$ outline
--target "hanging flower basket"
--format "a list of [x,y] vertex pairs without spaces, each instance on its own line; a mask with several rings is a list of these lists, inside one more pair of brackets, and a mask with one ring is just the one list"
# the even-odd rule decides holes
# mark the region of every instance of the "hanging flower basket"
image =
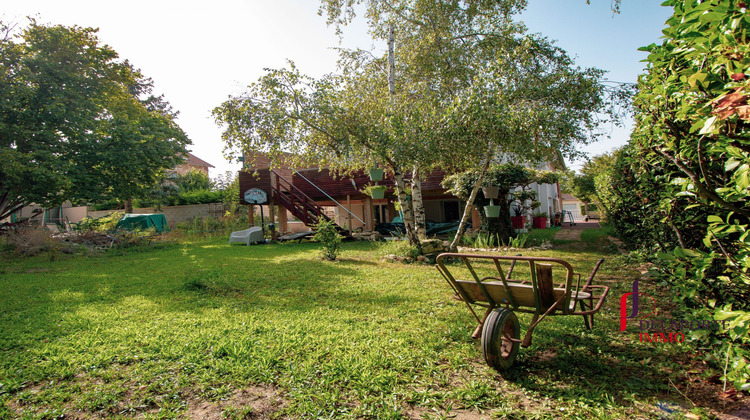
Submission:
[[380,181],[383,179],[383,175],[384,171],[382,168],[372,168],[370,169],[369,170],[369,176],[372,181]]
[[495,186],[485,186],[481,188],[483,189],[482,190],[485,198],[490,199],[497,199],[499,194],[499,187]]
[[485,213],[488,218],[495,218],[499,217],[500,210],[500,206],[494,205],[494,201],[490,199],[490,205],[484,206]]
[[368,195],[369,195],[374,199],[383,199],[385,195],[386,187],[384,186],[374,186],[369,189],[369,191]]

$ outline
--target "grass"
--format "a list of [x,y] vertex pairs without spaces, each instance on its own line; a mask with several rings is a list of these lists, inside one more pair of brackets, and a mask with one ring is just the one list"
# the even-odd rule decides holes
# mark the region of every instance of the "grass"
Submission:
[[556,243],[553,239],[556,233],[560,231],[561,227],[552,227],[544,229],[531,229],[529,232],[529,239],[534,242],[539,243],[547,242]]
[[[60,258],[53,261],[43,256],[7,261],[0,269],[0,418],[110,417],[131,418],[278,417],[329,418],[439,418],[462,414],[516,418],[618,418],[659,415],[655,407],[658,401],[686,402],[668,380],[681,383],[690,377],[689,367],[682,367],[691,354],[681,345],[656,346],[638,343],[637,336],[618,332],[618,296],[628,289],[633,273],[617,262],[607,263],[597,277],[615,288],[593,331],[584,330],[580,317],[559,317],[539,325],[531,348],[521,350],[515,368],[501,375],[484,365],[479,345],[468,336],[475,326],[464,304],[454,300],[450,289],[432,265],[381,263],[379,246],[368,243],[345,243],[338,262],[321,261],[318,244],[277,244],[262,246],[228,246],[223,238],[192,241],[142,252],[124,251],[97,256]],[[594,246],[581,251],[528,252],[524,255],[558,256],[567,260],[578,270],[587,273],[601,254]],[[521,314],[522,326],[527,326],[530,318]]]
[[581,233],[581,240],[585,243],[589,244],[600,243],[604,239],[605,239],[609,236],[614,236],[613,228],[605,224],[602,228],[584,229]]

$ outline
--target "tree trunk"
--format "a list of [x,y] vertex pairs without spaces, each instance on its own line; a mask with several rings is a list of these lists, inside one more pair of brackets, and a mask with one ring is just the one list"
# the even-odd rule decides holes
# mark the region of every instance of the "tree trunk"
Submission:
[[128,198],[130,199],[126,199],[124,204],[125,206],[125,212],[126,214],[130,214],[133,213],[133,204],[132,199]]
[[393,24],[390,24],[389,27],[388,50],[388,82],[389,92],[392,98],[395,94],[395,56],[394,47],[395,43],[394,28]]
[[451,252],[456,252],[458,243],[465,231],[466,224],[471,216],[471,212],[473,207],[473,203],[482,184],[485,176],[488,170],[492,154],[488,153],[484,161],[478,178],[467,201],[463,215],[459,224],[458,230],[449,248]]
[[[498,239],[504,243],[508,243],[510,238],[514,235],[514,232],[510,218],[510,206],[508,200],[499,198],[493,202],[500,207],[499,217],[495,218],[487,218],[483,210],[484,209],[479,209],[480,218],[482,222],[482,228],[494,236],[495,234]],[[506,191],[504,195],[508,195]]]
[[398,169],[394,167],[394,178],[396,186],[396,190],[402,210],[402,217],[405,227],[407,237],[410,243],[418,248],[421,254],[421,245],[414,229],[414,223],[412,215],[411,206],[408,202],[408,198],[406,193],[406,189],[402,173]]
[[426,226],[426,219],[421,187],[421,177],[419,169],[415,164],[413,170],[411,192],[412,190],[412,204],[414,213],[414,217],[417,236],[420,240],[427,239]]

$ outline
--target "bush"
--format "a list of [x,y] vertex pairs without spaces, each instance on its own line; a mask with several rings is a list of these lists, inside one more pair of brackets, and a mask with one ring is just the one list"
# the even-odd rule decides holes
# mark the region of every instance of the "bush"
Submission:
[[629,148],[621,164],[597,182],[597,192],[621,238],[629,240],[630,246],[658,247],[663,251],[656,266],[659,277],[671,285],[681,310],[694,316],[729,321],[729,329],[708,331],[692,337],[703,347],[721,343],[721,355],[714,355],[715,367],[727,371],[725,378],[741,390],[750,389],[747,365],[750,360],[750,302],[750,122],[747,110],[750,82],[745,70],[750,66],[750,45],[746,36],[750,23],[746,18],[746,3],[726,0],[708,2],[669,0],[664,4],[674,6],[674,14],[667,22],[662,43],[642,48],[649,53],[646,73],[639,78],[638,92],[633,101],[637,114]]
[[[205,236],[220,235],[235,231],[246,229],[249,225],[247,215],[229,213],[224,216],[219,218],[207,217],[196,217],[186,222],[178,223],[175,228],[175,233],[195,234]],[[255,225],[260,226],[260,220],[258,216]]]
[[316,224],[313,228],[316,233],[313,237],[313,240],[323,243],[322,254],[325,259],[332,261],[336,260],[337,257],[340,252],[342,239],[337,230],[335,223],[331,221],[323,219]]
[[3,244],[2,249],[7,252],[13,252],[22,256],[32,256],[40,254],[44,252],[56,252],[60,251],[64,248],[70,248],[51,237],[52,232],[44,228],[22,227],[11,231],[3,237]]
[[76,225],[75,229],[80,232],[109,232],[114,230],[117,223],[122,217],[123,213],[119,212],[110,212],[110,213],[99,218],[94,218],[86,217]]
[[402,262],[412,263],[419,260],[421,256],[420,251],[416,246],[411,244],[406,240],[388,240],[380,248],[380,253],[382,257]]
[[180,193],[173,205],[180,205],[203,204],[222,202],[222,191],[213,191],[202,189],[200,190],[196,190]]

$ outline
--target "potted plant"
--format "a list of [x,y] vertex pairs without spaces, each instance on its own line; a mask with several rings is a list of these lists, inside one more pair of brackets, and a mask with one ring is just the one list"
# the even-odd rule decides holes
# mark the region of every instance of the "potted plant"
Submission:
[[381,181],[383,178],[384,170],[381,168],[374,167],[370,169],[369,170],[369,176],[372,181]]
[[534,228],[543,229],[547,228],[547,213],[545,212],[540,212],[542,213],[538,213],[534,214],[533,219],[533,224]]
[[370,196],[374,199],[383,199],[387,188],[386,186],[382,186],[375,184],[377,185],[369,185],[362,190],[363,194]]
[[499,187],[490,185],[486,186],[482,187],[483,194],[486,199],[497,199],[499,194]]
[[515,216],[511,216],[512,226],[515,229],[523,229],[524,227],[523,206],[519,205],[515,205],[513,209]]
[[485,213],[488,218],[495,218],[499,217],[500,210],[500,206],[494,204],[494,202],[491,198],[489,205],[485,206],[484,207]]

